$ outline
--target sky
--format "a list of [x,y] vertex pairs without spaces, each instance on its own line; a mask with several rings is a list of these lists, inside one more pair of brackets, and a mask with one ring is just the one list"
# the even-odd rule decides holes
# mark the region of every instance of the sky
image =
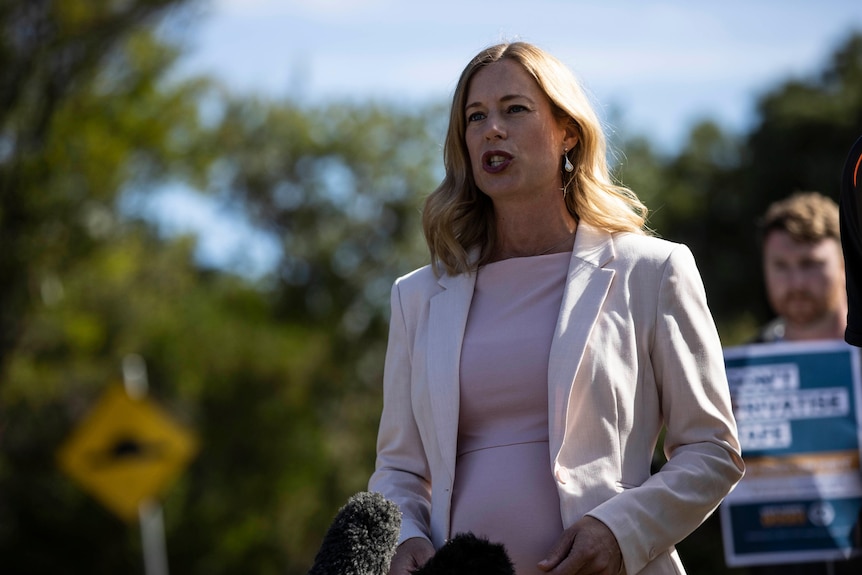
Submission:
[[[449,100],[458,76],[468,60],[484,47],[501,41],[523,40],[535,43],[558,57],[574,71],[592,97],[601,118],[621,118],[605,127],[610,132],[646,135],[655,146],[671,151],[679,148],[693,123],[708,118],[737,133],[752,124],[757,98],[781,81],[817,74],[852,31],[862,31],[862,0],[723,0],[719,2],[687,1],[581,0],[435,0],[429,3],[412,0],[209,0],[186,38],[188,49],[179,73],[213,75],[236,93],[256,93],[308,102],[373,99],[405,106]],[[198,257],[208,264],[227,265],[242,253],[250,266],[245,272],[255,275],[272,255],[272,240],[256,236],[235,219],[223,239],[201,235]],[[163,195],[171,217],[162,224],[168,233],[212,229],[214,219],[231,217],[227,209],[175,191]]]
[[572,69],[591,92],[599,108],[618,106],[635,129],[645,131],[660,145],[676,145],[692,121],[708,116],[736,129],[746,126],[756,96],[787,76],[812,74],[821,68],[836,47],[853,30],[862,31],[862,0],[723,0],[719,2],[687,1],[579,0],[435,0],[427,3],[410,0],[211,0],[193,32],[187,69],[212,73],[238,91],[256,91],[308,100],[369,97],[397,102],[448,101],[460,71],[471,57],[489,44],[516,39],[534,42],[554,54]]

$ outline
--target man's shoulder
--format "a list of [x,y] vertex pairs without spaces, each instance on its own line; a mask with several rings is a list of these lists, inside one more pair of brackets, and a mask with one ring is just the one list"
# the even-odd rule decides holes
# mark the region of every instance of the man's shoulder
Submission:
[[748,343],[772,343],[784,341],[785,333],[785,321],[780,317],[775,319],[763,326],[755,337],[751,339]]

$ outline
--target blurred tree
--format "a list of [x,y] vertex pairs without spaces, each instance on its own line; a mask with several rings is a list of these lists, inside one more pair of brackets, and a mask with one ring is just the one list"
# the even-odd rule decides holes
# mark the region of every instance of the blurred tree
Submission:
[[[134,351],[148,361],[152,395],[197,429],[203,449],[165,502],[170,565],[181,573],[305,573],[336,509],[354,492],[364,488],[373,462],[373,438],[380,397],[370,383],[380,381],[390,281],[419,263],[418,202],[434,178],[433,110],[409,114],[349,103],[304,110],[289,104],[224,97],[199,80],[171,84],[164,80],[178,52],[152,33],[157,15],[117,34],[114,44],[103,45],[44,109],[22,98],[15,113],[3,117],[3,277],[20,282],[2,294],[7,338],[0,391],[0,549],[5,569],[18,573],[135,573],[142,569],[137,527],[123,525],[63,475],[55,465],[54,453],[109,383],[116,382],[122,357]],[[143,193],[162,182],[184,179],[205,190],[207,174],[213,192],[253,214],[260,224],[284,236],[286,256],[278,274],[260,283],[194,267],[189,242],[167,243],[118,215],[117,200],[125,192]],[[69,3],[75,22],[98,21],[109,4]],[[46,28],[63,28],[67,12],[47,2],[35,14]],[[24,12],[3,11],[9,29],[21,24]],[[207,107],[210,132],[199,125],[198,105]],[[60,42],[55,54],[48,36],[45,59],[63,58]],[[44,89],[34,78],[32,91]]]
[[193,245],[184,239],[168,247],[145,229],[126,228],[66,272],[61,290],[31,319],[9,366],[8,381],[2,391],[6,428],[0,480],[6,500],[0,512],[0,547],[6,568],[15,573],[134,573],[143,570],[137,526],[121,523],[64,476],[54,466],[54,452],[92,406],[107,384],[119,380],[118,366],[126,353],[139,353],[148,360],[151,396],[196,430],[202,449],[164,502],[170,565],[179,573],[285,573],[294,554],[300,559],[316,542],[308,524],[328,522],[328,509],[321,509],[332,483],[323,433],[312,406],[317,379],[331,356],[325,331],[271,322],[271,301],[265,292],[240,278],[198,270],[192,262]]
[[418,214],[422,199],[437,184],[441,164],[442,128],[435,129],[445,112],[440,108],[420,109],[418,113],[406,113],[395,107],[367,103],[356,105],[332,103],[321,107],[300,109],[288,102],[228,98],[222,103],[223,116],[212,143],[218,160],[211,179],[213,188],[237,200],[259,225],[275,234],[283,242],[283,256],[278,267],[276,289],[283,304],[280,318],[328,324],[338,332],[360,338],[383,306],[388,313],[388,296],[391,280],[426,258]]
[[[758,120],[745,142],[737,175],[733,178],[739,183],[731,201],[737,204],[735,220],[744,227],[737,240],[729,245],[742,255],[736,273],[727,279],[721,303],[721,311],[725,314],[743,310],[763,321],[771,316],[762,286],[759,249],[744,251],[740,238],[749,248],[756,245],[754,229],[756,222],[770,203],[798,191],[816,190],[838,201],[841,169],[852,144],[862,133],[862,32],[848,37],[838,48],[822,71],[808,78],[791,79],[764,95],[758,102]],[[759,294],[743,303],[733,294],[745,289],[755,277]]]
[[[0,7],[0,246],[0,375],[8,352],[16,345],[24,317],[48,272],[88,249],[112,208],[112,203],[123,183],[156,176],[172,158],[183,153],[197,116],[186,94],[192,86],[178,86],[169,93],[158,92],[155,82],[175,58],[175,50],[154,42],[150,29],[171,13],[181,23],[179,8],[192,3],[188,0],[33,0],[25,2],[2,1]],[[84,156],[92,156],[93,161],[83,162]],[[130,108],[130,99],[140,104]]]
[[643,138],[632,138],[620,144],[626,153],[618,172],[623,182],[637,190],[653,211],[649,224],[663,237],[690,245],[699,263],[712,309],[727,344],[740,343],[754,335],[755,326],[771,317],[761,281],[760,255],[755,232],[756,223],[769,203],[799,190],[818,190],[837,199],[840,171],[849,148],[862,130],[862,34],[852,34],[842,42],[822,72],[806,79],[789,79],[758,98],[754,126],[747,134],[727,134],[711,120],[694,125],[679,154],[661,158]]
[[[421,201],[439,179],[444,110],[431,106],[407,111],[387,103],[343,102],[310,107],[231,94],[201,81],[166,82],[176,51],[160,31],[184,26],[173,11],[191,4],[179,1],[37,1],[0,4],[0,235],[0,550],[4,571],[19,573],[142,573],[138,528],[122,524],[59,472],[53,453],[109,383],[116,381],[123,356],[134,351],[147,359],[152,396],[197,430],[203,448],[164,501],[170,568],[183,574],[306,573],[331,518],[349,495],[364,488],[372,468],[391,282],[427,260],[418,222]],[[839,48],[822,76],[783,83],[760,100],[760,117],[750,134],[730,135],[709,121],[695,127],[680,154],[659,157],[645,138],[626,141],[619,175],[654,209],[650,224],[664,237],[689,244],[697,256],[716,317],[723,327],[758,309],[760,272],[752,225],[766,203],[800,186],[836,193],[837,169],[860,128],[862,40],[855,35]],[[261,228],[282,240],[282,256],[275,273],[257,282],[195,265],[191,239],[160,239],[145,222],[127,221],[117,213],[118,197],[179,178],[244,212]],[[693,573],[723,573],[712,522],[681,547]]]
[[[396,107],[367,103],[356,105],[334,103],[302,110],[290,103],[226,97],[221,108],[223,113],[212,144],[218,158],[210,183],[217,193],[237,200],[253,220],[282,240],[282,256],[270,285],[276,306],[275,320],[325,328],[338,352],[320,383],[316,405],[334,449],[361,469],[373,460],[373,435],[366,434],[365,450],[355,451],[356,430],[376,429],[380,372],[388,326],[389,290],[394,279],[428,260],[419,222],[421,200],[433,189],[440,177],[444,110],[436,106],[405,112]],[[338,436],[353,438],[342,446]],[[357,489],[363,482],[350,482]]]

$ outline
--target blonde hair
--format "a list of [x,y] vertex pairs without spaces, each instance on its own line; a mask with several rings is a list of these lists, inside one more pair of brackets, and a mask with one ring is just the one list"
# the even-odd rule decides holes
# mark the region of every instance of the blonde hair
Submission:
[[599,119],[572,72],[553,56],[528,42],[501,43],[485,49],[475,56],[463,71],[454,92],[444,150],[445,177],[439,186],[426,199],[422,218],[423,228],[435,273],[440,275],[442,267],[450,275],[473,271],[490,259],[496,243],[493,205],[490,199],[476,187],[465,139],[466,124],[464,110],[471,80],[479,70],[500,60],[507,59],[517,62],[531,75],[548,98],[557,118],[574,123],[578,133],[578,143],[566,153],[576,169],[570,174],[561,169],[561,179],[566,190],[565,199],[568,210],[576,220],[613,232],[645,233],[647,209],[632,191],[612,181],[607,165],[606,142]]

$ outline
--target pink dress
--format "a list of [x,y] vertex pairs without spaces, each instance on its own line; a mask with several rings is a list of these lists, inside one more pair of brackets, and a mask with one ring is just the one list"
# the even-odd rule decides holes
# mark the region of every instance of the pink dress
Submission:
[[560,504],[552,474],[548,439],[548,363],[551,344],[562,298],[571,253],[561,253],[505,260],[484,266],[479,270],[463,343],[460,370],[460,411],[456,475],[453,493],[450,535],[469,531],[505,545],[519,575],[544,573],[535,566],[551,549],[562,531]]

